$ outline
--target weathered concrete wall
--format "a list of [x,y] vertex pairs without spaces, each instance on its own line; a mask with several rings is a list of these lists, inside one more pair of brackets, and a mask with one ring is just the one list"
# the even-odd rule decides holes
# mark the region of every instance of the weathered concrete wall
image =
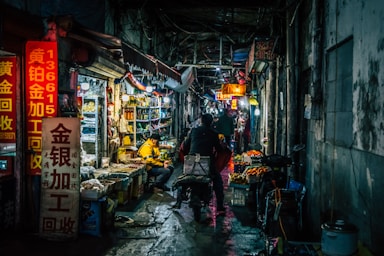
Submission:
[[[310,228],[317,237],[321,236],[321,224],[326,221],[333,221],[340,218],[348,221],[357,226],[359,230],[359,239],[377,255],[381,255],[384,251],[382,240],[384,236],[384,224],[382,218],[384,214],[384,208],[381,201],[384,196],[384,174],[383,170],[384,162],[384,74],[382,70],[384,65],[384,5],[382,0],[326,0],[324,4],[324,23],[322,28],[324,37],[323,52],[322,86],[323,100],[321,104],[322,114],[318,120],[308,120],[307,165],[306,185],[308,189],[307,200],[307,211],[311,224]],[[339,102],[331,103],[331,99],[337,101],[334,95],[329,95],[329,87],[341,85],[352,86],[352,110],[351,121],[346,119],[345,123],[351,122],[352,139],[350,145],[343,145],[334,140],[327,139],[326,132],[332,129],[333,123],[329,119],[330,112],[325,111],[330,104],[339,105],[341,109],[347,103]],[[352,40],[353,44],[352,51],[352,79],[341,82],[336,79],[335,83],[329,83],[329,75],[325,72],[341,71],[348,63],[326,61],[327,54],[348,40]],[[303,57],[304,65],[312,66],[311,52],[306,48]],[[336,109],[334,115],[343,116]],[[349,130],[333,131],[339,134]],[[302,27],[311,27],[308,22]],[[344,122],[343,118],[334,122]]]

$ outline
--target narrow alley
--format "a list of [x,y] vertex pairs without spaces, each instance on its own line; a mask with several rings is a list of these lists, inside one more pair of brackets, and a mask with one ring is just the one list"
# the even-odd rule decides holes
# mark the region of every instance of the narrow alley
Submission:
[[[225,193],[226,211],[225,215],[217,215],[215,207],[214,198],[209,206],[204,208],[201,222],[194,221],[192,212],[187,203],[183,203],[180,209],[173,209],[176,199],[175,191],[151,193],[145,193],[140,199],[121,206],[116,209],[113,227],[105,229],[101,237],[80,234],[77,240],[73,241],[59,242],[43,240],[36,235],[31,234],[20,237],[8,237],[2,240],[0,246],[1,255],[6,256],[11,255],[46,256],[54,254],[58,256],[75,256],[79,255],[107,256],[144,255],[148,256],[161,255],[173,256],[181,255],[185,256],[204,255],[222,255],[233,256],[268,255],[265,251],[265,235],[256,225],[255,213],[250,206],[232,206],[231,202],[232,196],[231,189],[228,185],[228,174],[231,168],[227,168],[222,171]],[[321,255],[320,243],[304,243],[285,244],[284,255]],[[167,184],[171,186],[176,177],[182,173],[181,165],[177,165]],[[269,254],[276,255],[276,251]]]

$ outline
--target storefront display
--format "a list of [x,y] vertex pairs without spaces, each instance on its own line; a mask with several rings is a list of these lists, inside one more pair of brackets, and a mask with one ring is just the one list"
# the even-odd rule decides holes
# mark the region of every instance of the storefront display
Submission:
[[82,159],[81,158],[82,165],[86,165],[95,166],[96,168],[100,166],[102,156],[101,151],[101,128],[100,123],[102,123],[101,110],[101,99],[98,97],[83,97],[82,110],[81,133]]
[[134,146],[138,147],[143,143],[150,134],[154,132],[158,133],[162,136],[168,138],[171,134],[172,115],[170,105],[163,102],[161,97],[141,95],[129,95],[127,100],[123,105],[124,111],[120,121],[120,130],[122,131],[123,143],[124,146]]

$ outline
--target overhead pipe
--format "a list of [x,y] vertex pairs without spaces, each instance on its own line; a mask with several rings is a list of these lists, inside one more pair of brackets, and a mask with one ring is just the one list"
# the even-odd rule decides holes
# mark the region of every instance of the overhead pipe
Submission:
[[318,110],[322,96],[321,89],[321,80],[322,60],[321,56],[322,56],[321,50],[322,46],[322,38],[321,19],[321,15],[318,14],[322,11],[322,7],[320,5],[320,0],[313,0],[312,3],[313,9],[312,13],[313,18],[312,27],[312,56],[313,54],[312,63],[311,82],[309,92],[311,97],[312,105],[311,118],[318,119],[319,117],[319,112]]
[[[147,87],[148,86],[141,82],[137,79],[135,77],[131,72],[126,72],[126,73],[122,78],[118,79],[116,79],[115,83],[118,83],[122,81],[120,80],[126,79],[129,83],[130,84],[136,88],[142,91],[146,91]],[[157,91],[153,91],[150,93],[156,96],[166,96],[166,94],[165,93],[161,93]]]
[[[297,10],[301,2],[301,0],[297,5],[294,11],[287,11],[287,82],[286,103],[287,107],[286,112],[286,127],[285,127],[287,136],[285,146],[283,144],[281,149],[286,151],[281,153],[284,154],[291,155],[291,149],[295,142],[297,108],[297,98],[298,70],[298,21]],[[292,174],[288,173],[289,177]]]

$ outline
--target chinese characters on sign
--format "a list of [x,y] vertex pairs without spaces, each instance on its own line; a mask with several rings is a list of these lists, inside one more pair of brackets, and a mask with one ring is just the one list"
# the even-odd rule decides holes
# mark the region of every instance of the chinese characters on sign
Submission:
[[273,60],[276,58],[276,54],[273,51],[275,40],[271,39],[267,40],[260,40],[255,42],[255,59],[260,60]]
[[232,98],[233,97],[229,94],[223,94],[221,90],[216,90],[215,93],[216,100],[220,101],[224,100],[222,101],[227,100],[231,100]]
[[0,57],[0,144],[12,144],[16,143],[16,57]]
[[77,238],[78,226],[80,187],[80,121],[76,118],[42,118],[42,161],[41,184],[40,224],[40,233],[42,237],[58,239],[67,238]]
[[10,56],[6,57],[0,57],[0,154],[0,178],[7,176],[11,176],[13,171],[12,166],[13,156],[6,156],[6,154],[14,154],[16,149],[16,92],[17,94],[16,87],[17,76],[16,57],[14,56]]
[[26,45],[26,91],[27,135],[27,146],[29,150],[33,150],[34,154],[30,154],[27,164],[27,171],[33,175],[41,175],[41,155],[42,117],[55,117],[57,114],[57,99],[58,69],[57,65],[58,61],[57,48],[57,42],[33,41],[28,41]]
[[223,95],[240,96],[244,96],[246,91],[246,85],[244,84],[222,84],[222,90],[221,90]]

